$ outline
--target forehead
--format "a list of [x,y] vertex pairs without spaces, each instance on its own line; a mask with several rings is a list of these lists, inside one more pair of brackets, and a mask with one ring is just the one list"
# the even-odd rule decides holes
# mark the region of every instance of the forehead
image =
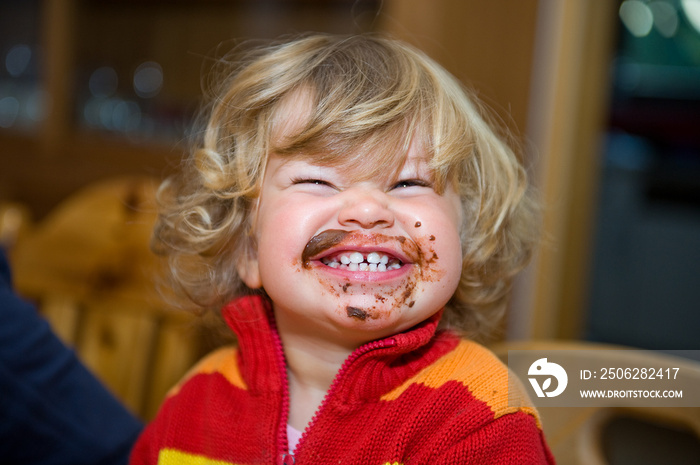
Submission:
[[[351,164],[329,164],[321,162],[313,154],[290,157],[284,157],[274,154],[269,155],[267,164],[266,175],[272,177],[282,176],[282,178],[297,178],[301,176],[304,178],[323,179],[344,184],[351,184],[369,181],[392,184],[400,180],[419,178],[428,181],[433,181],[433,174],[424,156],[420,152],[411,149],[403,162],[398,168],[386,166],[381,170],[369,177],[361,165]],[[331,179],[326,178],[331,175]]]
[[334,167],[351,176],[355,180],[365,180],[381,177],[397,177],[401,171],[406,169],[427,171],[431,156],[426,147],[425,125],[420,123],[417,118],[409,116],[373,127],[369,124],[355,125],[347,124],[335,114],[325,114],[319,110],[319,104],[312,90],[302,89],[293,92],[283,98],[273,112],[268,155],[288,160],[302,160],[312,165]]

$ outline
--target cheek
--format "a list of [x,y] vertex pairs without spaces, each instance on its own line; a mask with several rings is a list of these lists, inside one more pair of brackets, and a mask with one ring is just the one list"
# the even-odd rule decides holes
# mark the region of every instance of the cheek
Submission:
[[295,202],[289,202],[279,201],[273,207],[261,208],[258,225],[258,256],[263,283],[263,287],[267,289],[271,286],[283,286],[288,280],[293,279],[295,274],[301,272],[301,253],[313,232],[314,225],[312,221],[313,217],[308,211],[314,211],[312,207],[300,205]]
[[457,225],[447,233],[444,233],[444,242],[441,243],[440,252],[444,260],[443,267],[445,271],[445,285],[450,287],[450,294],[454,293],[460,280],[463,266],[463,255],[460,230]]
[[276,277],[282,273],[282,268],[288,268],[290,264],[289,255],[292,246],[290,242],[291,235],[289,231],[292,227],[288,222],[288,218],[280,214],[283,210],[279,211],[267,208],[261,209],[257,229],[257,252],[261,276],[263,281],[263,287],[267,288],[269,283],[274,281]]
[[434,298],[447,302],[457,288],[461,276],[462,266],[461,224],[462,216],[458,206],[460,202],[437,206],[428,214],[422,217],[420,221],[420,227],[422,235],[419,241],[423,259],[421,279],[431,287],[431,291],[439,294]]
[[436,235],[440,238],[439,245],[444,257],[447,261],[446,267],[455,280],[459,281],[462,269],[462,259],[463,255],[462,244],[462,232],[465,216],[464,207],[459,197],[455,194],[451,194],[446,208],[449,213],[445,216],[446,222],[442,231],[438,231]]
[[430,234],[421,239],[421,247],[423,251],[424,263],[422,267],[424,271],[422,277],[424,281],[432,283],[437,283],[448,289],[453,291],[460,278],[462,267],[462,253],[459,232],[456,228],[446,227]]

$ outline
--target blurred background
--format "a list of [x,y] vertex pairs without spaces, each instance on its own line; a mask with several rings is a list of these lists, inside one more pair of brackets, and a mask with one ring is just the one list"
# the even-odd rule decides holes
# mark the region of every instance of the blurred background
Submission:
[[238,41],[308,31],[347,33],[371,31],[386,32],[421,47],[472,89],[522,144],[525,160],[545,205],[545,243],[518,283],[501,339],[570,339],[622,344],[641,348],[700,350],[700,1],[696,0],[209,0],[1,0],[0,5],[0,202],[21,206],[35,225],[47,220],[61,204],[87,186],[125,176],[165,177],[178,162],[201,94],[201,81],[213,59]]
[[82,186],[120,175],[139,174],[162,178],[181,157],[185,139],[201,95],[201,80],[215,57],[242,40],[308,31],[350,32],[385,31],[420,46],[476,92],[523,144],[528,165],[545,201],[547,237],[542,253],[519,283],[506,334],[510,338],[547,337],[585,338],[649,348],[700,349],[700,152],[700,9],[696,0],[585,1],[523,0],[470,1],[364,0],[221,0],[191,1],[2,0],[0,12],[0,199],[25,204],[36,222]]

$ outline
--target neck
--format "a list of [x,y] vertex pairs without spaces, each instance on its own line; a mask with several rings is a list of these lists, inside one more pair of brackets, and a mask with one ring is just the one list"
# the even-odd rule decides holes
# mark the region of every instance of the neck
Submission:
[[285,354],[287,362],[287,371],[290,400],[289,423],[298,430],[304,429],[320,406],[333,380],[340,369],[344,358],[340,354],[332,355],[327,352],[321,357],[322,349],[308,350],[308,348],[285,344]]
[[277,319],[278,332],[282,343],[287,364],[287,370],[290,400],[289,424],[299,430],[303,430],[310,421],[322,402],[331,384],[345,361],[352,352],[355,347],[343,347],[326,338],[314,337],[303,330],[304,325],[295,325],[285,320],[284,315],[279,315]]

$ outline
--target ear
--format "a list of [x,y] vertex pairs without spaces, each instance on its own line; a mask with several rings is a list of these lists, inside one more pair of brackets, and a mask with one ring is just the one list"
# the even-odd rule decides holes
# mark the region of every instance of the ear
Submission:
[[236,267],[238,274],[247,287],[251,289],[258,289],[262,287],[262,283],[259,268],[259,264],[256,252],[249,249],[236,261]]

